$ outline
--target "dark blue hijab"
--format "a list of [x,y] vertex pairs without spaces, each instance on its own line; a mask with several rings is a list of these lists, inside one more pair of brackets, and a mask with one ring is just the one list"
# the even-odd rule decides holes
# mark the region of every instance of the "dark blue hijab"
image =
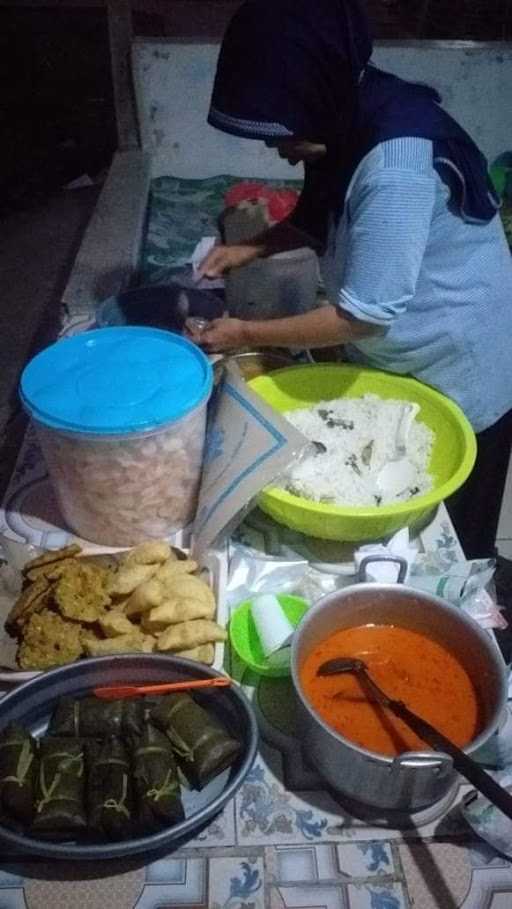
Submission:
[[378,143],[398,137],[421,137],[433,141],[435,168],[451,190],[451,208],[465,220],[483,224],[493,218],[499,205],[489,180],[486,160],[468,134],[439,106],[440,96],[431,87],[410,83],[368,64],[373,50],[367,19],[358,0],[246,0],[229,23],[220,52],[208,120],[211,125],[236,136],[264,140],[294,137],[326,143],[327,154],[320,164],[306,165],[303,201],[311,213],[316,206],[316,234],[322,234],[320,209],[325,217],[330,209],[341,215],[347,187],[360,160]]

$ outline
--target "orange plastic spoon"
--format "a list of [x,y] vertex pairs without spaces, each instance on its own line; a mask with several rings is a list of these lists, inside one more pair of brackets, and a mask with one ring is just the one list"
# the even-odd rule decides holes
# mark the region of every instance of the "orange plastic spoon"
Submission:
[[128,685],[122,686],[100,687],[93,689],[94,695],[99,698],[108,700],[126,698],[142,695],[151,694],[161,694],[184,690],[214,687],[227,687],[231,685],[231,679],[224,677],[214,677],[205,679],[140,686]]

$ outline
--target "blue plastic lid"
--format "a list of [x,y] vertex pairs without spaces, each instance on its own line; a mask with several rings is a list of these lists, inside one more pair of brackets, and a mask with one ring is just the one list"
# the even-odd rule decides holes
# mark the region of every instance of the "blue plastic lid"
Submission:
[[97,329],[61,340],[42,351],[27,365],[21,377],[20,392],[23,404],[33,418],[43,424],[56,429],[82,433],[119,434],[150,430],[180,419],[210,396],[213,379],[212,368],[207,358],[197,346],[179,335],[158,329],[128,326]]

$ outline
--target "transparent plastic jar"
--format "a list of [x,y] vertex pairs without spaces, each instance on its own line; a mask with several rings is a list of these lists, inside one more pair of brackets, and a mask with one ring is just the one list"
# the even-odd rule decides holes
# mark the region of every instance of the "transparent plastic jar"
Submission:
[[[81,537],[108,546],[131,546],[149,538],[164,538],[193,522],[200,483],[208,401],[212,384],[212,368],[200,350],[183,338],[153,329],[109,327],[59,342],[32,360],[22,376],[21,389],[24,406],[31,413],[59,505],[68,527]],[[90,341],[99,343],[95,356],[91,357]],[[65,378],[71,387],[66,392]],[[56,371],[49,383],[51,369]]]

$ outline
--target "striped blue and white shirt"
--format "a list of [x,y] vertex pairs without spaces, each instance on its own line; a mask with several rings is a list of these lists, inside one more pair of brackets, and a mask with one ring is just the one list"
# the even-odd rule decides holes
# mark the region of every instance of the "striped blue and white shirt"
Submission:
[[430,140],[401,137],[375,146],[359,165],[348,188],[344,211],[336,228],[332,223],[321,267],[329,299],[356,318],[381,327],[381,332],[347,347],[348,359],[393,372],[411,375],[439,389],[462,407],[477,433],[490,426],[512,407],[512,259],[498,214],[487,224],[466,223],[450,209],[450,192],[433,167],[433,149]]

